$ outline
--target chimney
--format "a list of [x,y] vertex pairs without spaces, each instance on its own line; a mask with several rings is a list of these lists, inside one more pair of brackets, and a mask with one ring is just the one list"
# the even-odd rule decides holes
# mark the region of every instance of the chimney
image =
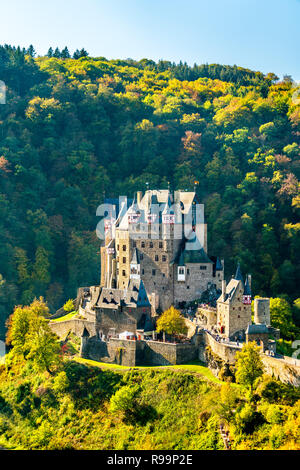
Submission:
[[225,297],[226,289],[226,280],[222,280],[222,296]]

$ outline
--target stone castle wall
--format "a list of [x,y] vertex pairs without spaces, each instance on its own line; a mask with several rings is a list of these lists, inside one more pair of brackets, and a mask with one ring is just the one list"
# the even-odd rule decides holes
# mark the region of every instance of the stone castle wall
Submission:
[[[282,358],[273,357],[262,353],[261,356],[265,369],[265,373],[278,379],[285,383],[288,383],[298,387],[300,386],[300,360],[285,356]],[[210,346],[211,350],[226,363],[233,364],[235,363],[235,355],[241,349],[237,346],[224,343],[220,343],[213,338],[208,332],[204,331],[197,335],[196,343],[199,348],[199,353],[198,358],[203,362],[207,363],[205,351],[206,346]]]
[[90,336],[94,336],[96,334],[95,327],[95,322],[86,320],[76,319],[72,319],[59,322],[50,322],[49,325],[52,331],[57,334],[60,339],[65,339],[65,338],[69,332],[74,333],[75,335],[80,337],[83,331],[84,327],[88,330]]
[[274,357],[263,354],[262,358],[265,368],[265,372],[269,375],[273,376],[285,383],[288,383],[298,387],[300,386],[300,360],[294,359],[289,357],[279,358]]
[[199,346],[199,353],[198,357],[201,362],[206,362],[205,348],[209,346],[215,354],[216,354],[225,362],[231,364],[235,364],[235,358],[236,352],[241,349],[237,346],[216,341],[214,337],[207,332],[203,331],[198,335],[197,341]]
[[112,338],[107,342],[103,342],[95,337],[88,340],[83,352],[84,357],[97,361],[102,362],[119,364],[124,366],[133,367],[139,365],[150,365],[157,366],[181,364],[192,361],[197,358],[197,348],[192,344],[180,344],[166,343],[154,341],[146,341],[124,340],[116,338]]

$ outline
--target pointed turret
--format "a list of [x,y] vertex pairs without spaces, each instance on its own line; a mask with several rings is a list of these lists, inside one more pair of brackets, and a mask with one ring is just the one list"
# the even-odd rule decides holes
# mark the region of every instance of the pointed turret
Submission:
[[251,297],[251,287],[250,285],[248,276],[246,276],[246,278],[244,290],[244,295],[250,295]]
[[242,273],[240,267],[240,263],[238,263],[236,273],[234,278],[235,280],[239,280],[242,281],[243,284],[243,278]]
[[216,261],[216,271],[222,271],[223,269],[223,267],[221,261],[220,262],[219,256]]
[[246,278],[244,287],[243,300],[243,304],[247,305],[251,305],[251,288],[250,275],[247,275]]
[[130,265],[130,279],[140,279],[140,261],[139,254],[137,248],[135,248],[133,252],[133,254]]

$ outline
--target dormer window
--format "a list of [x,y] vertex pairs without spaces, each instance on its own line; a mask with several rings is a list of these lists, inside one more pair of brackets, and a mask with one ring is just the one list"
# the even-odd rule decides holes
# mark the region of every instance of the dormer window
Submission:
[[185,267],[183,266],[179,266],[178,269],[178,273],[177,280],[180,281],[185,281]]

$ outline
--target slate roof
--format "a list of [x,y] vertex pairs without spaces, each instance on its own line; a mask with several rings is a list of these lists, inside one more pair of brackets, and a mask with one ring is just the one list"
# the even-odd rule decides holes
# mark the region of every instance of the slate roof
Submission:
[[219,256],[216,261],[216,271],[222,271],[223,269],[223,267],[221,261],[220,262]]
[[236,292],[236,290],[238,286],[241,281],[233,278],[233,279],[229,280],[231,281],[227,284],[226,289],[225,295],[224,297],[222,292],[221,296],[218,299],[218,301],[223,302],[229,303],[233,298]]
[[264,324],[251,324],[253,325],[248,325],[246,332],[246,334],[268,334],[268,327]]
[[240,267],[240,263],[238,263],[236,273],[234,279],[239,280],[243,282],[243,278]]
[[251,297],[251,290],[249,282],[248,276],[247,276],[244,289],[244,295],[250,295]]
[[134,308],[139,307],[149,307],[150,304],[147,293],[142,280],[130,279],[127,289],[107,288],[103,287],[97,300],[95,303],[95,307],[100,308],[106,308],[117,309],[121,306],[125,306]]
[[[186,248],[187,239],[183,239],[182,243],[180,245],[179,249],[177,253],[171,262],[170,265],[177,264],[178,266],[182,266],[189,263],[197,263],[212,264],[212,262],[203,248],[192,250]],[[196,241],[196,235],[195,238]]]
[[131,259],[131,264],[140,264],[140,260],[139,255],[137,248],[135,248],[133,252],[132,261]]

